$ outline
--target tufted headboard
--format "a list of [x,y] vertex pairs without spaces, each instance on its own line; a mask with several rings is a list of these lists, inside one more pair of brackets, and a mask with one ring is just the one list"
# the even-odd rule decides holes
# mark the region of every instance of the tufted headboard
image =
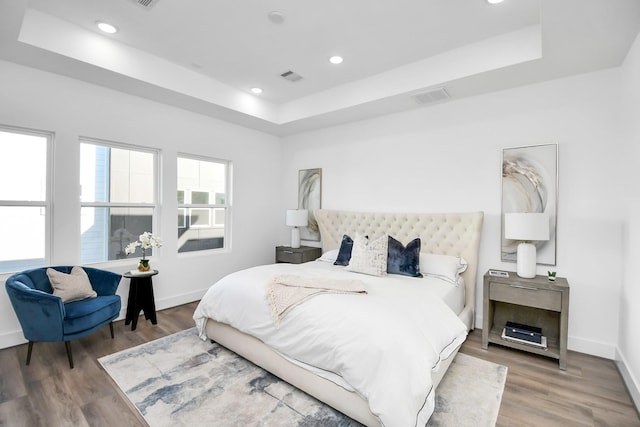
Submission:
[[462,275],[465,281],[465,309],[470,319],[464,319],[470,328],[473,328],[475,314],[475,294],[478,264],[478,254],[483,222],[483,212],[430,214],[422,213],[371,213],[327,210],[322,209],[315,211],[324,251],[339,249],[343,234],[355,237],[356,232],[374,239],[386,233],[405,244],[417,237],[421,237],[421,252],[447,255],[462,256],[468,263],[468,268]]

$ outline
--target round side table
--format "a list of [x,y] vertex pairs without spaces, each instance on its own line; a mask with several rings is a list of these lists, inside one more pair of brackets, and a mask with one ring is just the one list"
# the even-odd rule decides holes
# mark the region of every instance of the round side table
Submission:
[[139,316],[141,309],[144,313],[146,320],[151,320],[152,324],[157,325],[154,295],[152,281],[152,276],[159,274],[157,270],[152,270],[142,273],[134,273],[128,272],[123,274],[123,277],[130,279],[130,285],[125,322],[125,326],[132,322],[131,331],[136,329]]

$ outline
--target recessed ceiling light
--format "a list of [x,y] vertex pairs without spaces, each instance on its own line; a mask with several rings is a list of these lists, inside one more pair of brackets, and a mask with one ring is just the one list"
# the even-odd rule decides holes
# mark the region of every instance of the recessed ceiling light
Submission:
[[263,89],[258,87],[255,87],[251,88],[251,91],[255,94],[259,94],[263,93]]
[[487,3],[492,4],[498,4],[503,2],[505,0],[487,0]]
[[117,28],[114,26],[105,22],[101,22],[99,21],[97,22],[96,23],[97,27],[102,31],[109,34],[113,34],[117,32]]
[[333,56],[328,60],[333,64],[340,64],[343,62],[343,58],[339,56]]

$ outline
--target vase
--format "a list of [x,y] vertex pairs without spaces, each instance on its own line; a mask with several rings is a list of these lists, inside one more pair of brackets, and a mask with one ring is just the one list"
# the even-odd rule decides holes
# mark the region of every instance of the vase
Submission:
[[142,272],[146,272],[150,270],[150,266],[149,261],[148,259],[141,259],[138,266],[138,270]]

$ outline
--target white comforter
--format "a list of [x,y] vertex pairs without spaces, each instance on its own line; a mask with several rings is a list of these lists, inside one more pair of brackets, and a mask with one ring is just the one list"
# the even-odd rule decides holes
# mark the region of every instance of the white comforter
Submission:
[[[395,275],[374,277],[346,271],[341,267],[320,261],[303,264],[277,264],[255,267],[228,275],[209,289],[193,314],[200,336],[205,339],[204,327],[207,318],[212,318],[258,338],[287,357],[339,375],[355,390],[368,401],[370,409],[385,427],[424,426],[433,412],[434,406],[431,372],[438,369],[440,361],[447,358],[465,339],[467,331],[465,325],[441,300],[434,296],[428,285],[433,278],[412,278]],[[266,296],[266,285],[272,276],[284,273],[341,279],[357,279],[365,281],[368,294],[362,295],[323,294],[310,299],[292,310],[277,327],[274,323]]]

